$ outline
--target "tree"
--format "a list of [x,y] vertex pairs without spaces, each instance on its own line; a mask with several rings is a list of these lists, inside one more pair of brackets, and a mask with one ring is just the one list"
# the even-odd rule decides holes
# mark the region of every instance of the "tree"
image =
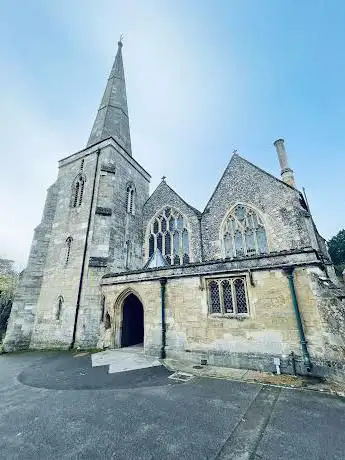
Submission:
[[13,261],[6,259],[0,259],[0,341],[6,330],[8,319],[10,314],[15,291],[18,279],[18,275],[13,266]]
[[335,265],[344,264],[345,264],[345,229],[338,231],[338,234],[331,238],[328,243],[329,252],[332,260]]
[[330,256],[338,274],[340,275],[345,268],[345,229],[338,231],[338,234],[331,238],[328,242],[328,248]]

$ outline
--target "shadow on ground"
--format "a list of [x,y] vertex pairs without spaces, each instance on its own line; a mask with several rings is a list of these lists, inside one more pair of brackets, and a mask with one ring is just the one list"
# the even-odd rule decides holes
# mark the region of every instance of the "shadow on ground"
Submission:
[[26,368],[18,375],[18,379],[21,383],[31,387],[59,390],[121,389],[125,389],[141,387],[148,387],[177,384],[168,378],[172,373],[162,366],[136,370],[114,374],[108,374],[108,366],[91,367],[91,355],[77,357],[67,353],[56,355],[43,357]]

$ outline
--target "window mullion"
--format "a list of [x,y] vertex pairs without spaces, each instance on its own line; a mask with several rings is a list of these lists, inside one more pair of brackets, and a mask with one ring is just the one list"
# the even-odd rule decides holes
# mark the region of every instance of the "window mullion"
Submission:
[[237,278],[233,278],[229,281],[231,281],[231,291],[233,303],[233,310],[235,315],[237,315],[237,309],[236,294],[234,280]]
[[221,314],[223,315],[225,314],[224,301],[223,291],[221,281],[219,281],[221,280],[217,281],[219,292],[220,306],[221,310]]

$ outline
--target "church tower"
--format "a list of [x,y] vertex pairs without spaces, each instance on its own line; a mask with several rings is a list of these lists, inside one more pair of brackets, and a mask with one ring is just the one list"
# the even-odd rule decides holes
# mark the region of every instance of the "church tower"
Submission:
[[27,267],[22,278],[14,303],[3,347],[7,351],[24,348],[45,348],[96,347],[104,312],[100,289],[100,279],[106,273],[142,268],[142,208],[149,195],[150,176],[132,156],[125,80],[122,53],[123,44],[120,39],[115,59],[86,148],[59,161],[58,179],[48,190],[42,221],[35,230]]

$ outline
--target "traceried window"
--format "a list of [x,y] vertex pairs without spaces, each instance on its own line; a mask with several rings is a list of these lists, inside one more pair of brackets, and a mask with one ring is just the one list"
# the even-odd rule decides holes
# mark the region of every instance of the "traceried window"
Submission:
[[233,278],[212,279],[207,282],[209,305],[209,310],[210,314],[237,316],[248,316],[248,304],[246,288],[246,282],[244,277],[235,277]]
[[75,181],[73,187],[72,191],[72,195],[71,206],[75,208],[81,206],[83,197],[85,181],[84,175],[80,174]]
[[134,185],[130,184],[127,186],[126,193],[126,205],[127,213],[132,214],[134,214],[134,195],[135,191],[133,186]]
[[223,234],[224,256],[227,258],[233,258],[237,257],[264,254],[268,252],[267,240],[265,228],[262,220],[258,214],[251,208],[241,205],[237,205],[228,216],[223,228]]
[[68,265],[70,257],[71,247],[73,239],[70,235],[66,240],[66,254],[65,265]]
[[57,300],[56,318],[56,320],[59,320],[61,317],[62,309],[64,301],[63,297],[60,295]]
[[163,254],[169,265],[177,265],[188,264],[190,260],[189,235],[186,219],[176,210],[167,206],[150,224],[148,241],[149,251],[149,256],[150,258],[157,248]]

